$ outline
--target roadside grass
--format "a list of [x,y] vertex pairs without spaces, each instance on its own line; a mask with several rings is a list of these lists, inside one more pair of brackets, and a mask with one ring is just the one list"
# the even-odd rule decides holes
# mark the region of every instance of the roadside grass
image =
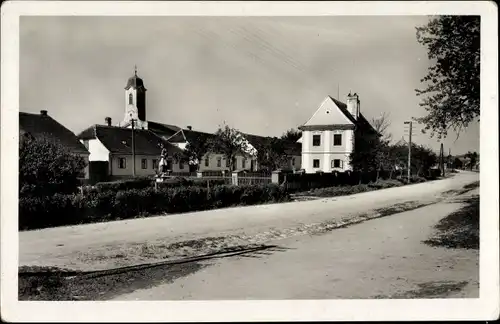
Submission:
[[166,261],[114,269],[95,271],[73,273],[53,267],[25,267],[19,272],[18,299],[33,301],[61,301],[108,300],[116,296],[132,292],[139,289],[145,289],[166,283],[172,283],[175,279],[189,275],[210,265],[206,260],[229,257],[237,255],[248,256],[256,258],[276,252],[286,251],[286,248],[272,245],[250,245],[227,249],[211,254],[171,262]]
[[457,282],[453,281],[433,281],[431,282],[426,282],[418,284],[416,289],[393,295],[379,295],[372,297],[375,299],[410,299],[433,298],[444,298],[454,293],[461,291],[464,287],[468,285],[468,281],[461,281]]
[[456,189],[450,190],[443,192],[443,195],[446,196],[458,196],[464,194],[477,188],[480,186],[480,182],[478,181],[471,183],[464,186],[460,189]]
[[459,210],[449,215],[440,221],[435,227],[435,233],[428,239],[423,242],[431,246],[451,248],[474,249],[479,249],[479,204],[480,200],[478,195],[473,196],[462,201],[467,204]]
[[[403,186],[408,184],[405,179],[388,179],[386,180],[379,180],[379,181],[366,184],[351,185],[337,186],[321,188],[312,189],[307,191],[299,192],[293,194],[294,197],[317,197],[321,198],[326,197],[330,197],[345,196],[359,193],[372,191],[377,190]],[[426,181],[424,178],[414,177],[410,184],[421,183]]]

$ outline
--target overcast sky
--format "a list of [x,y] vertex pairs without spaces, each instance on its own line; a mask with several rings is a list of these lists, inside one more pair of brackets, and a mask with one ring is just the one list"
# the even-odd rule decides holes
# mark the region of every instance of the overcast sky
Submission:
[[[426,114],[414,92],[430,64],[425,48],[416,41],[415,27],[427,23],[426,16],[329,17],[70,17],[22,17],[20,25],[20,111],[37,112],[43,109],[60,122],[76,133],[93,124],[102,124],[106,116],[112,117],[114,124],[122,119],[125,111],[124,88],[136,65],[147,89],[147,119],[212,132],[224,122],[245,132],[261,135],[278,136],[288,129],[306,123],[327,95],[337,97],[338,87],[342,102],[350,90],[359,93],[362,113],[369,119],[389,112],[392,123],[389,130],[397,140],[404,135],[403,121]],[[469,151],[479,151],[479,124],[475,123],[457,139],[453,133],[444,142],[446,154],[450,147],[453,155]],[[439,142],[417,131],[423,127],[417,127],[416,142],[439,150]]]

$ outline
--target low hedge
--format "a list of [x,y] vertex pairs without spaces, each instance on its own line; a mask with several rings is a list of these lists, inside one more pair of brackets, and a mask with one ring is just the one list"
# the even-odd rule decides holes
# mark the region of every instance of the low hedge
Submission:
[[58,194],[48,197],[20,197],[19,202],[19,229],[23,230],[106,221],[138,217],[155,214],[188,212],[242,205],[252,205],[273,202],[281,202],[290,200],[289,196],[282,187],[274,184],[235,186],[230,185],[214,186],[209,189],[199,186],[167,188],[161,188],[157,190],[151,187],[140,189],[93,191],[82,194],[74,194],[68,195]]
[[[155,180],[151,178],[137,178],[133,179],[120,180],[109,182],[100,182],[92,186],[83,186],[83,193],[88,194],[99,192],[112,191],[116,192],[125,190],[153,188]],[[163,182],[158,184],[159,187],[164,188],[191,187],[205,187],[209,186],[212,187],[220,185],[225,185],[227,182],[223,179],[205,179],[203,178],[189,179],[182,177],[174,177],[167,179]]]

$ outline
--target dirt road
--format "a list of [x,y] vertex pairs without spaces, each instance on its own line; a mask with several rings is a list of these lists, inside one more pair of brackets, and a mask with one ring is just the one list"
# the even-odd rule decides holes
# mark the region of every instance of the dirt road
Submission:
[[[356,217],[401,203],[425,204],[439,201],[447,191],[461,189],[465,185],[479,180],[479,173],[461,172],[452,178],[407,186],[370,192],[349,196],[323,199],[312,201],[233,208],[147,218],[23,232],[19,232],[19,265],[57,266],[79,270],[97,270],[163,260],[170,258],[188,256],[194,253],[203,254],[204,246],[194,245],[190,248],[177,248],[174,255],[170,255],[172,246],[181,242],[196,242],[201,239],[213,238],[223,246],[248,243],[249,238],[254,238],[265,233],[277,232],[276,236],[283,238],[295,235],[298,228],[326,222],[340,224]],[[238,237],[232,242],[220,239],[229,236]],[[274,236],[260,237],[260,244]]]
[[[183,277],[166,279],[173,274],[173,269],[166,268],[155,273],[157,285],[118,295],[115,300],[203,300],[266,299],[409,298],[479,298],[479,250],[450,249],[430,247],[422,242],[432,234],[434,225],[440,220],[460,208],[463,204],[448,201],[338,229],[318,236],[304,236],[271,242],[278,246],[263,251],[222,259],[214,259],[193,264],[179,265],[186,268]],[[468,195],[479,194],[478,188]],[[162,279],[170,282],[161,284]]]

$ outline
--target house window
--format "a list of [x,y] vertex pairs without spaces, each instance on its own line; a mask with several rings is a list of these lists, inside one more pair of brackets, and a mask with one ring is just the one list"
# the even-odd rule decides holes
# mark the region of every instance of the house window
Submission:
[[334,146],[341,146],[342,144],[342,134],[334,134]]
[[219,156],[217,159],[217,167],[221,167],[222,163],[222,160]]
[[158,169],[158,161],[157,159],[153,159],[152,162],[152,168],[154,169]]
[[343,163],[341,162],[344,162],[339,159],[334,159],[332,162],[332,168],[342,168]]
[[119,158],[118,161],[119,166],[117,166],[121,169],[125,169],[126,167],[126,159],[124,158]]
[[129,105],[132,105],[133,103],[133,95],[131,94],[129,94]]
[[295,166],[295,158],[292,158],[291,161],[292,166]]
[[245,169],[246,167],[246,158],[243,158],[242,161],[242,169]]
[[228,167],[229,169],[230,165],[230,161],[227,157],[226,162],[226,167]]
[[179,169],[182,170],[184,169],[184,162],[183,161],[179,161]]
[[313,162],[313,168],[319,168],[320,166],[320,160],[318,159],[314,159]]
[[205,158],[205,166],[208,167],[209,165],[209,158],[207,158],[209,157]]
[[147,159],[141,159],[141,168],[143,169],[147,169]]
[[321,142],[321,135],[313,135],[313,146],[320,146]]

